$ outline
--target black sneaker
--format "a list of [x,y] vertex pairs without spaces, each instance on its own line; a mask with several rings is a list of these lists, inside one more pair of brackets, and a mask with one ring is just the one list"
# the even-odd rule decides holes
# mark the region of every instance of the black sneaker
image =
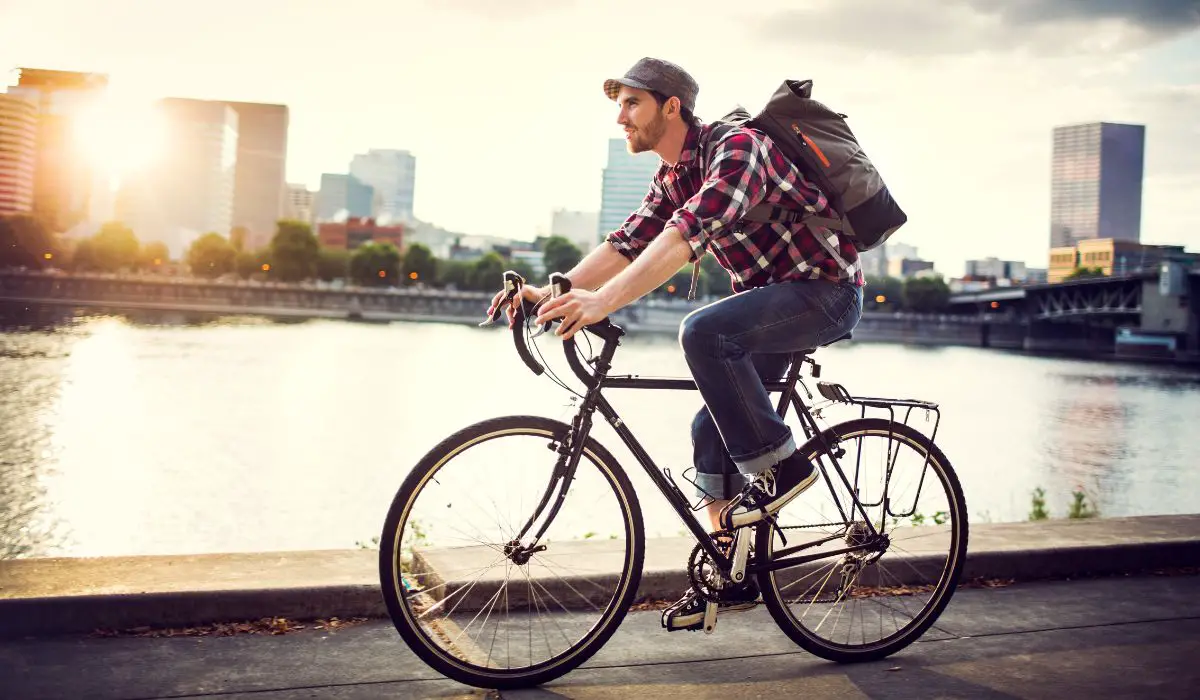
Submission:
[[777,511],[816,482],[819,476],[818,470],[796,452],[777,464],[759,473],[720,513],[720,521],[723,528],[731,530],[757,522]]
[[[706,602],[698,596],[694,590],[689,588],[680,600],[673,604],[664,611],[662,617],[662,626],[669,631],[700,630],[703,626]],[[745,583],[727,588],[720,593],[718,605],[718,614],[748,610],[756,606],[759,598],[759,591],[754,579],[748,579]]]

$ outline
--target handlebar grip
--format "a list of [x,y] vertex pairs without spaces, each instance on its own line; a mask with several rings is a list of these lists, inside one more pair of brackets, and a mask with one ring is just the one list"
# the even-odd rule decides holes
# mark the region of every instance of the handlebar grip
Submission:
[[549,275],[549,280],[553,296],[557,297],[570,291],[572,287],[570,280],[562,273],[558,272],[554,272]]
[[523,361],[536,376],[544,373],[545,369],[531,354],[523,334],[525,326],[525,319],[533,315],[535,305],[522,297],[521,302],[514,316],[513,331],[514,342],[519,355]]

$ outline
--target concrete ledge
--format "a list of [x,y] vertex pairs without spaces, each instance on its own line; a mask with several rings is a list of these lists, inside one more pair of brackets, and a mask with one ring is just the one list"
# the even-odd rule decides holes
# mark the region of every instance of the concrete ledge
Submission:
[[[278,616],[299,619],[338,617],[380,617],[386,614],[378,584],[377,552],[368,550],[322,551],[99,558],[65,558],[0,561],[0,639],[147,626],[180,626]],[[1200,565],[1200,515],[1184,515],[972,525],[964,578],[1032,579],[1069,577]],[[687,584],[684,568],[694,542],[686,537],[648,540],[639,597],[659,599],[677,598]],[[612,542],[572,542],[571,561],[601,561]]]

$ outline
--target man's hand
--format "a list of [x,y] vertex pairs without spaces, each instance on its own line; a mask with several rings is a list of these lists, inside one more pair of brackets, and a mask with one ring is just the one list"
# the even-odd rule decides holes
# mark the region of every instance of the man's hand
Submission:
[[[537,287],[526,284],[522,286],[520,291],[513,299],[506,309],[509,329],[513,327],[515,318],[515,311],[523,298],[535,303],[548,296],[549,290],[545,287]],[[496,294],[487,310],[487,317],[490,318],[498,305],[502,303],[507,292],[502,290]]]
[[563,336],[563,340],[570,339],[579,330],[588,325],[602,320],[611,313],[606,300],[601,294],[584,289],[576,288],[558,297],[549,299],[540,308],[535,324],[539,325],[557,318],[562,318],[562,322],[556,331],[556,335]]

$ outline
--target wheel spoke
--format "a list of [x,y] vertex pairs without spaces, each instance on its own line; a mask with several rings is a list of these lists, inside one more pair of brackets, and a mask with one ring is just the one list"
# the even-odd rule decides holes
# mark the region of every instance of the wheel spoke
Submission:
[[[839,538],[804,552],[817,554],[862,544],[865,549],[806,564],[804,570],[778,569],[768,575],[763,597],[782,629],[808,650],[829,659],[880,658],[914,641],[932,624],[952,594],[966,548],[966,511],[956,477],[946,459],[917,431],[882,419],[864,418],[833,426],[844,454],[834,461],[820,442],[812,440],[800,449],[824,462],[832,488],[811,489],[780,511],[779,520],[789,539],[823,532]],[[775,532],[765,528],[759,532],[759,549],[767,556],[784,546]],[[837,522],[843,511],[848,518]]]
[[[447,439],[422,459],[396,496],[382,540],[396,551],[382,554],[385,594],[397,628],[413,650],[427,662],[457,680],[493,688],[504,679],[521,677],[554,678],[586,660],[621,620],[635,592],[644,543],[635,493],[612,456],[589,439],[566,497],[543,533],[531,528],[519,543],[514,539],[544,499],[559,453],[545,447],[560,440],[570,426],[546,419],[524,417],[488,420]],[[588,564],[595,551],[603,553],[599,561],[613,561],[613,573]],[[539,529],[555,503],[555,492],[532,525]],[[622,532],[622,540],[590,540],[598,533]],[[396,596],[401,572],[414,591]],[[549,547],[545,552],[530,551],[535,545]],[[394,604],[409,611],[396,615]]]

